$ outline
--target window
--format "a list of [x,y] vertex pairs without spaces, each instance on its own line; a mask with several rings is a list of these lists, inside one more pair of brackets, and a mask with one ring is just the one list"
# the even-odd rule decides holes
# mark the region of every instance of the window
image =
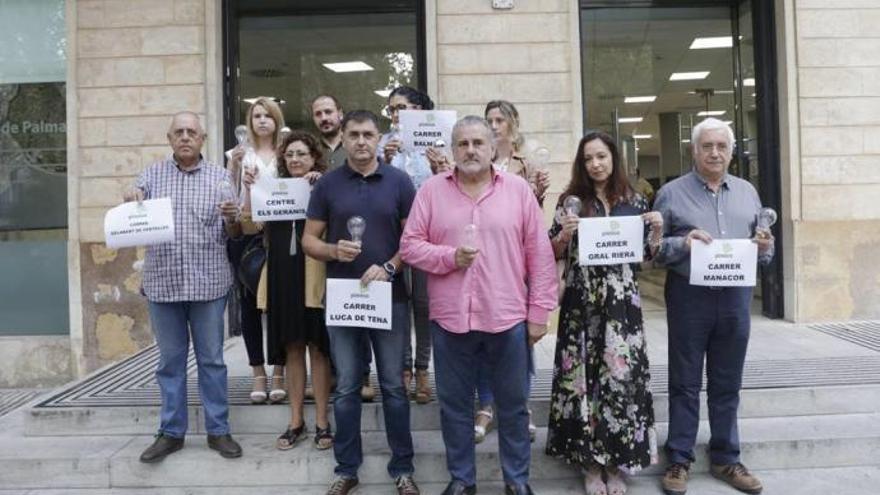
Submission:
[[0,5],[0,94],[0,274],[0,335],[19,334],[64,334],[69,330],[66,238],[67,218],[66,87],[66,44],[63,0],[5,0]]

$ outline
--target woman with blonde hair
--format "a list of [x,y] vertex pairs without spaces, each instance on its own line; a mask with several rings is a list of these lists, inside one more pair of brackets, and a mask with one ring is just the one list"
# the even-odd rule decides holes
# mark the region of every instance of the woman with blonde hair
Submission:
[[[283,115],[279,106],[273,99],[266,97],[258,97],[247,111],[245,123],[248,131],[248,141],[232,149],[229,165],[231,175],[240,183],[245,171],[253,171],[273,177],[277,175],[277,165],[276,152],[281,140],[280,132],[284,125]],[[274,366],[270,390],[267,394],[268,380],[264,366],[266,362],[264,351],[262,323],[253,292],[245,287],[240,287],[241,322],[242,334],[253,375],[253,383],[250,398],[251,402],[257,404],[264,403],[268,399],[274,402],[282,402],[287,396],[284,385],[283,362],[273,361],[270,356],[269,364]],[[236,243],[240,246],[247,246],[253,242],[253,236],[247,236]]]

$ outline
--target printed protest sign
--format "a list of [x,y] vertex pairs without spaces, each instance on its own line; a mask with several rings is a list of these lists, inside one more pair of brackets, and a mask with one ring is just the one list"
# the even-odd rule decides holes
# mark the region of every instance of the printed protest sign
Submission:
[[691,244],[690,285],[723,287],[744,286],[756,286],[757,256],[757,244],[749,239],[715,239],[709,245],[694,239]]
[[403,149],[412,152],[422,152],[429,147],[434,145],[437,140],[443,140],[447,146],[451,145],[451,139],[452,130],[457,118],[457,112],[446,110],[401,110],[399,114],[399,122]]
[[171,199],[165,198],[127,202],[109,210],[105,216],[104,222],[105,240],[107,247],[115,249],[125,247],[154,245],[174,241],[175,237],[175,229]]
[[311,187],[308,180],[300,178],[286,178],[278,179],[261,175],[251,187],[251,206],[252,216],[255,221],[271,221],[296,220],[305,218],[310,195]]
[[584,265],[607,265],[629,263],[638,263],[643,260],[644,248],[644,220],[639,216],[622,216],[618,217],[605,217],[581,218],[578,225],[578,246],[579,264]]
[[326,326],[360,327],[390,330],[392,321],[392,288],[390,282],[374,281],[365,287],[360,284],[360,279],[336,279],[328,278],[327,283],[325,315]]

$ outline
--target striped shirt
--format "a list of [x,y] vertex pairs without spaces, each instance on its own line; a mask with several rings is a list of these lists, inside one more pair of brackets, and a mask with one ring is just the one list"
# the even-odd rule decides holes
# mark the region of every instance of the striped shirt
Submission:
[[171,154],[165,159],[151,165],[139,177],[136,184],[144,193],[145,199],[171,198],[175,225],[175,241],[147,247],[143,276],[143,289],[148,299],[153,302],[208,301],[226,295],[232,283],[232,274],[226,251],[226,234],[218,207],[223,196],[220,186],[221,181],[230,181],[230,175],[226,170],[201,159],[194,169],[182,172]]

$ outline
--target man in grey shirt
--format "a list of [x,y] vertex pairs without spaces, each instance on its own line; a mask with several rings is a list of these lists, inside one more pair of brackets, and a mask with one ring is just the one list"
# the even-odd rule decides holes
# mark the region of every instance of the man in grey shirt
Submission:
[[665,228],[664,239],[656,260],[668,267],[665,291],[668,328],[669,382],[669,431],[666,447],[671,461],[661,482],[666,494],[680,495],[686,492],[689,466],[694,460],[694,449],[699,423],[699,405],[703,363],[705,358],[708,383],[708,408],[711,432],[710,447],[711,474],[741,491],[760,494],[763,484],[740,463],[737,414],[743,369],[749,336],[752,287],[709,287],[690,285],[690,249],[693,242],[711,243],[712,239],[753,238],[758,245],[758,261],[765,264],[771,260],[774,252],[772,235],[766,230],[755,231],[756,221],[761,205],[757,192],[749,182],[727,174],[734,147],[734,134],[727,124],[710,117],[694,127],[691,141],[695,165],[691,172],[665,185],[656,196],[655,209],[663,215]]

